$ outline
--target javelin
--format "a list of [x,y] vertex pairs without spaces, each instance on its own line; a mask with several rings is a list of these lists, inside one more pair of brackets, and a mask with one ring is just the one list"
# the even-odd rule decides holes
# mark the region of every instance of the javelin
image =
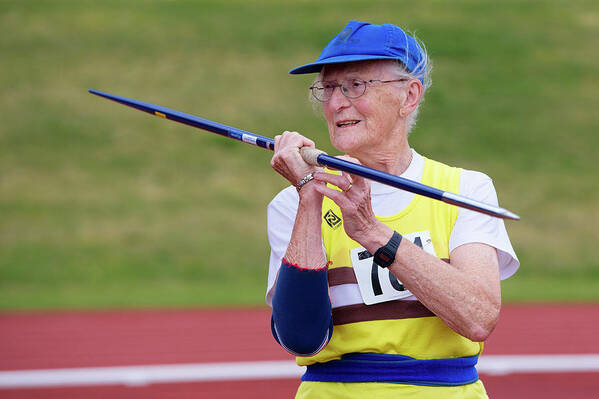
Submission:
[[[503,208],[471,199],[461,195],[429,186],[404,178],[331,156],[320,150],[308,147],[303,147],[300,152],[304,160],[309,164],[315,166],[325,166],[353,174],[407,191],[454,205],[496,217],[505,219],[520,220],[519,216]],[[270,138],[188,114],[157,105],[99,91],[90,89],[90,93],[163,118],[191,126],[266,149],[274,150],[274,140]]]

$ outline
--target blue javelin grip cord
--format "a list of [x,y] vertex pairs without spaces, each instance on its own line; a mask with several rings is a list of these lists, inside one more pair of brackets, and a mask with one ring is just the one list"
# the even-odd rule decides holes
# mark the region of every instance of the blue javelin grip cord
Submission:
[[[325,166],[353,174],[410,192],[496,217],[515,220],[520,220],[519,216],[503,208],[471,199],[451,192],[445,191],[404,178],[331,156],[322,151],[304,146],[301,150],[302,156],[307,163],[316,166]],[[205,119],[196,116],[153,104],[91,89],[88,92],[96,95],[148,113],[157,116],[204,130],[253,145],[274,151],[274,140],[268,137],[260,135]]]

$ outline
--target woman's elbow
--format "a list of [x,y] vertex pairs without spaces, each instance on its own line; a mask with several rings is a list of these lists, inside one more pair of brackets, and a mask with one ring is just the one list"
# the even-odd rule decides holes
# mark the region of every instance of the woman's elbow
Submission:
[[501,306],[501,302],[497,302],[489,306],[481,312],[482,314],[468,323],[465,330],[462,335],[474,342],[481,342],[486,341],[495,328],[499,320]]
[[465,335],[465,337],[472,341],[477,342],[483,342],[487,340],[494,328],[490,328],[480,325],[473,325],[470,329]]
[[332,318],[329,322],[328,328],[324,327],[320,328],[311,323],[300,328],[291,328],[287,325],[277,326],[273,316],[271,319],[271,331],[276,341],[288,352],[296,356],[313,356],[322,350],[328,343],[332,335],[333,329]]

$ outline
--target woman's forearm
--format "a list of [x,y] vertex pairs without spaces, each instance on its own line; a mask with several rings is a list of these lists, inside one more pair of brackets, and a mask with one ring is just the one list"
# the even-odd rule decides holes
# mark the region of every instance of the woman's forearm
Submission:
[[311,356],[326,346],[332,334],[333,329],[331,307],[328,291],[327,263],[322,244],[321,227],[322,197],[306,190],[302,194],[290,242],[280,268],[273,299],[273,312],[271,322],[273,336],[290,353],[300,356]]
[[[403,239],[397,251],[394,263],[388,268],[426,307],[434,313],[451,328],[462,335],[474,341],[484,341],[492,331],[497,323],[501,302],[501,298],[496,250],[492,247],[478,243],[464,244],[451,252],[451,262],[447,263],[423,250],[408,240]],[[368,234],[359,238],[359,242],[371,253],[387,243],[393,231],[387,226],[381,223],[376,223]]]
[[307,186],[300,192],[300,200],[290,241],[284,258],[290,263],[297,265],[307,269],[317,269],[326,265],[326,257],[322,245],[321,222],[322,212],[322,196]]
[[451,264],[447,263],[421,249],[407,240],[403,240],[400,246],[394,264],[390,266],[390,271],[428,308],[440,318],[451,328],[462,335],[474,341],[484,341],[493,330],[497,322],[501,305],[501,299],[496,252],[494,248],[478,243],[466,244],[452,253]]

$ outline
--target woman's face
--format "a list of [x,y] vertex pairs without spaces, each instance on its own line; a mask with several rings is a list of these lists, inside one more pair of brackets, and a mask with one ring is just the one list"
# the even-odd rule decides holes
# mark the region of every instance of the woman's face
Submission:
[[[345,97],[340,88],[336,87],[330,100],[322,104],[324,115],[327,121],[331,143],[339,150],[357,158],[370,153],[376,153],[377,149],[383,149],[393,147],[403,139],[405,128],[405,119],[400,117],[400,110],[405,98],[405,93],[401,89],[403,82],[385,83],[375,82],[367,84],[365,93],[360,97],[353,99]],[[368,62],[357,62],[327,66],[323,74],[322,81],[333,81],[339,83],[347,79],[358,79],[366,81],[373,79],[378,80],[390,80],[397,79],[397,75],[392,72],[390,63],[385,61],[372,61]]]

